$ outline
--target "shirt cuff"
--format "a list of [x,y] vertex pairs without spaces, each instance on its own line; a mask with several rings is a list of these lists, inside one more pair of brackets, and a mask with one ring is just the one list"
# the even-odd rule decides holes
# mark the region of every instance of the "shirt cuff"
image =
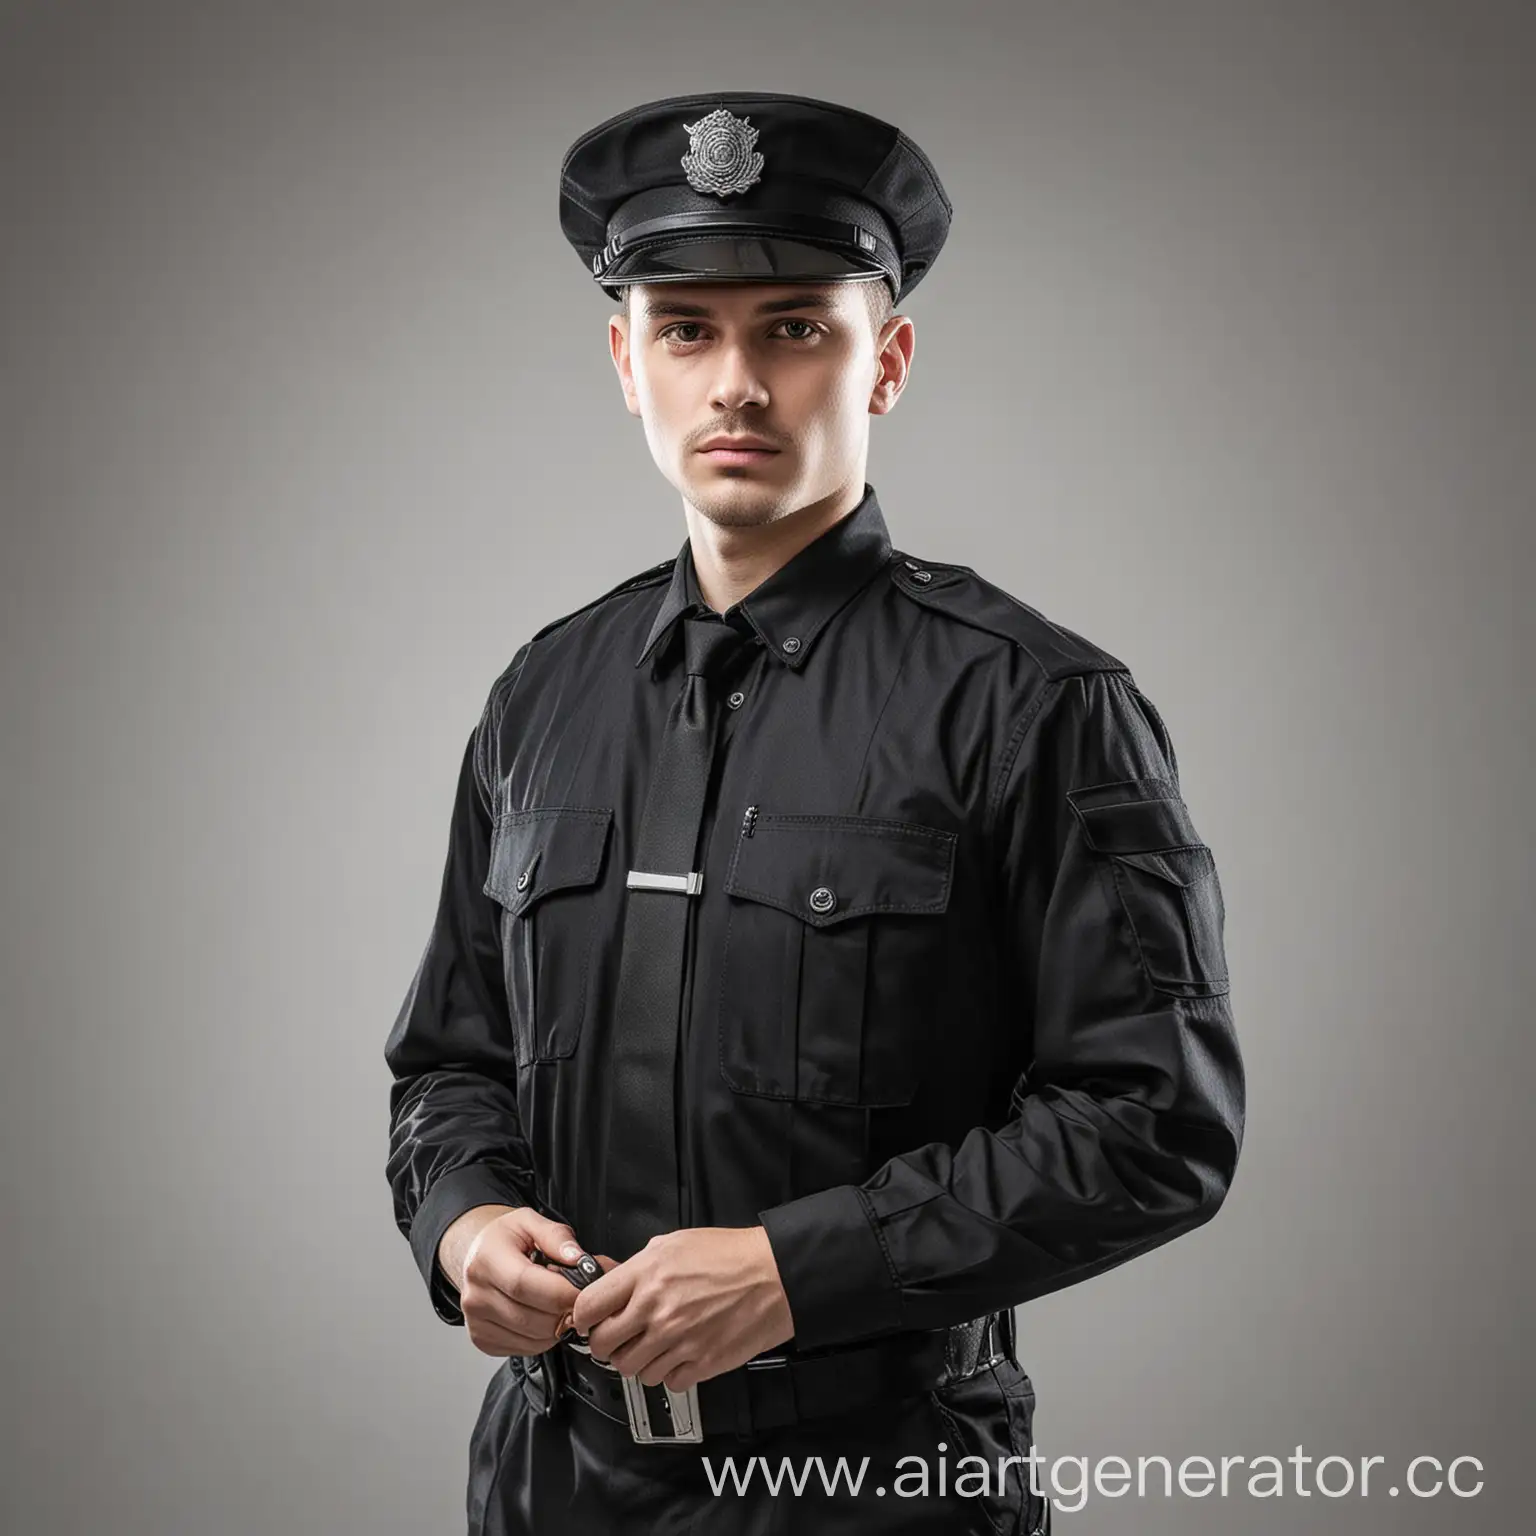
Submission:
[[444,1322],[461,1326],[464,1321],[457,1288],[451,1284],[437,1263],[437,1251],[443,1234],[458,1217],[476,1206],[491,1204],[518,1206],[530,1204],[524,1191],[495,1170],[480,1164],[470,1164],[444,1174],[434,1181],[412,1220],[409,1241],[417,1266],[426,1282],[435,1312]]
[[757,1213],[770,1243],[789,1305],[795,1331],[791,1343],[799,1349],[819,1348],[901,1329],[902,1297],[898,1278],[863,1192],[856,1186],[840,1184]]

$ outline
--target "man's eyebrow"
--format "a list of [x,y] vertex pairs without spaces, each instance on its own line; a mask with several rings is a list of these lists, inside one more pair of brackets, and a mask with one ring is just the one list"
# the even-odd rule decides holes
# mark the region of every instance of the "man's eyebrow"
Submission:
[[[645,301],[643,311],[647,318],[666,316],[707,319],[717,318],[715,312],[707,306],[668,298],[657,298]],[[754,314],[763,315],[801,309],[833,310],[836,306],[828,296],[816,293],[804,293],[763,302],[755,307]]]

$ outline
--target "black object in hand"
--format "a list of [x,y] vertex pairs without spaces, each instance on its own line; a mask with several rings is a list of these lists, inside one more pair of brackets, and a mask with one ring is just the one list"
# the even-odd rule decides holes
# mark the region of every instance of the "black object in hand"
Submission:
[[[562,1274],[578,1289],[584,1288],[600,1277],[603,1271],[595,1258],[583,1252],[574,1265],[562,1264],[550,1258],[536,1247],[530,1255],[532,1262],[548,1267]],[[573,1326],[557,1333],[556,1344],[578,1338],[578,1332]]]
[[531,1255],[532,1261],[560,1272],[579,1289],[584,1288],[602,1275],[601,1267],[596,1259],[589,1254],[583,1253],[574,1265],[562,1264],[550,1258],[535,1247]]

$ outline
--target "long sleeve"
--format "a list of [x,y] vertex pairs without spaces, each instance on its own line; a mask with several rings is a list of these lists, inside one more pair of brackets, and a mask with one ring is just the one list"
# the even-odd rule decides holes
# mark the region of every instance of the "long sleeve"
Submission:
[[1224,906],[1211,850],[1199,839],[1179,789],[1174,749],[1158,712],[1124,672],[1094,672],[1055,680],[1013,733],[990,803],[1001,933],[1002,1028],[1017,1027],[1021,1069],[1002,1122],[974,1127],[956,1146],[933,1141],[890,1159],[862,1184],[835,1186],[761,1212],[790,1302],[797,1347],[818,1347],[897,1329],[939,1327],[1023,1303],[1113,1268],[1208,1221],[1226,1197],[1241,1146],[1245,1107],[1244,1071],[1231,1016],[1223,942]]
[[438,1316],[450,1324],[464,1323],[456,1292],[436,1264],[437,1247],[446,1228],[462,1213],[480,1204],[535,1205],[535,1181],[515,1096],[515,1064],[502,965],[497,904],[483,892],[491,841],[495,723],[518,664],[516,660],[495,686],[464,752],[450,824],[448,851],[436,915],[423,953],[383,1052],[394,1079],[390,1092],[390,1138],[387,1170],[397,1225],[408,1240]]

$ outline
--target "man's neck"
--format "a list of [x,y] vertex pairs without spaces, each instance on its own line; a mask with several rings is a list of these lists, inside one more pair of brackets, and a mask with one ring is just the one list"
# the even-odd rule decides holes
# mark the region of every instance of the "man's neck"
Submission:
[[721,526],[710,521],[685,500],[684,506],[697,585],[705,602],[717,612],[723,612],[744,597],[803,549],[854,509],[863,500],[863,472],[828,497],[765,524],[750,526]]

